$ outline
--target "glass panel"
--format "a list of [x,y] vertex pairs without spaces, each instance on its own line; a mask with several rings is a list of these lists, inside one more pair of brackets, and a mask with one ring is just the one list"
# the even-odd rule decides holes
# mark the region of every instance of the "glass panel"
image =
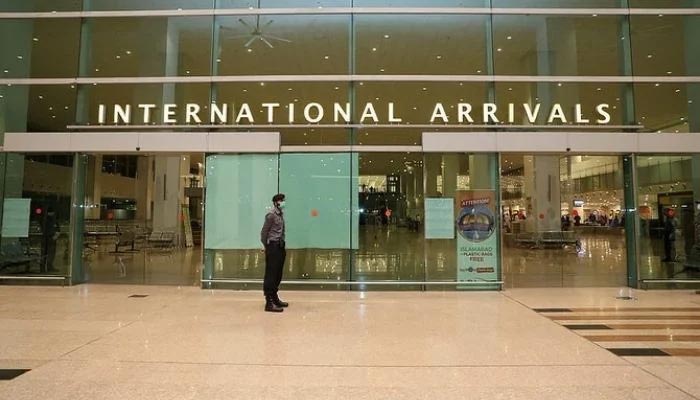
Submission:
[[3,0],[0,4],[0,12],[39,12],[62,11],[81,11],[83,0]]
[[[496,86],[496,101],[499,111],[495,114],[500,123],[506,124],[527,125],[533,124],[542,125],[563,125],[576,124],[578,120],[583,125],[596,125],[602,128],[606,125],[619,125],[624,123],[625,97],[626,86],[622,84],[594,83],[514,83],[498,82]],[[564,118],[556,117],[557,113],[552,114],[556,104],[560,105],[563,112]],[[511,103],[515,105],[512,119],[509,111],[509,106]],[[603,113],[599,112],[597,107],[602,104],[607,105]],[[542,104],[538,114],[534,110],[537,104]],[[575,108],[579,103],[581,107],[580,117]],[[523,104],[529,105],[529,113]],[[618,127],[612,130],[619,131]],[[603,123],[609,118],[609,122]]]
[[696,0],[629,0],[630,7],[645,8],[683,8],[700,7],[700,1]]
[[351,172],[352,166],[356,165],[357,155],[348,153],[326,153],[322,154],[280,154],[280,191],[286,195],[285,219],[287,248],[287,259],[285,279],[313,279],[346,280],[350,258],[350,249],[357,248],[358,239],[357,235],[358,217],[352,210],[353,191],[357,186],[357,179]]
[[[248,105],[253,118],[242,117],[239,121],[240,125],[250,124],[316,124],[335,124],[336,118],[339,124],[345,124],[343,113],[337,113],[333,103],[338,103],[344,113],[349,102],[348,87],[347,83],[311,82],[271,82],[252,82],[248,83],[227,83],[215,85],[217,104],[234,104],[234,114],[239,115],[244,103]],[[277,105],[270,106],[272,110],[272,119],[267,108],[262,105],[265,103],[277,103]],[[320,106],[312,104],[317,102]]]
[[[84,85],[80,86],[80,97],[77,120],[79,124],[86,124],[99,125],[99,105],[105,105],[105,112],[104,117],[106,126],[115,124],[115,120],[123,124],[123,119],[115,118],[115,104],[124,107],[131,105],[130,124],[164,124],[166,120],[164,104],[173,104],[177,106],[171,110],[174,114],[172,118],[179,124],[197,124],[196,120],[190,118],[188,123],[187,115],[184,108],[187,103],[199,104],[201,109],[198,114],[201,121],[208,124],[210,113],[209,106],[211,99],[210,89],[211,85],[204,83],[194,84],[146,84]],[[143,109],[139,108],[137,104],[152,104],[156,106],[147,112]]]
[[10,20],[2,19],[0,23],[0,37],[13,39],[0,41],[0,69],[2,78],[49,78],[72,77],[77,76],[80,40],[80,19],[32,19]]
[[94,154],[89,156],[86,167],[85,224],[82,254],[87,281],[101,283],[133,283],[191,285],[198,281],[201,261],[200,238],[195,236],[202,224],[201,208],[202,188],[191,183],[203,180],[202,154],[138,156],[122,156],[132,159],[125,164],[135,166],[135,173],[109,167],[115,159],[112,155]]
[[594,286],[625,286],[627,282],[626,243],[624,233],[622,159],[616,156],[554,155],[503,155],[501,166],[501,205],[505,223],[504,236],[504,278],[507,287],[571,287]]
[[622,54],[624,50],[621,31],[624,17],[618,16],[596,16],[496,15],[493,18],[493,48],[495,71],[496,75],[578,75],[582,76],[599,75],[625,75]]
[[[421,281],[425,279],[424,243],[420,227],[423,193],[422,187],[423,163],[421,153],[359,153],[359,179],[353,190],[359,193],[359,247],[353,256],[352,279],[359,281]],[[358,289],[368,289],[362,286]]]
[[0,132],[59,132],[67,130],[67,126],[73,124],[75,117],[75,107],[77,91],[73,85],[36,85],[28,86],[2,85],[0,89]]
[[481,15],[359,15],[354,18],[356,39],[356,73],[363,74],[486,74],[486,36],[489,31],[488,16]]
[[[640,236],[638,240],[639,253],[640,279],[696,279],[700,278],[700,186],[700,156],[693,154],[668,156],[662,155],[637,156],[638,187],[637,194],[639,214]],[[678,175],[670,175],[672,170],[683,171]]]
[[218,75],[315,74],[349,74],[349,51],[350,17],[346,15],[296,15],[292,16],[280,15],[250,15],[252,16],[217,17],[216,22],[219,48],[216,57]]
[[264,274],[265,260],[260,241],[259,232],[266,214],[270,209],[272,196],[278,192],[278,155],[209,155],[206,162],[207,176],[205,238],[205,257],[207,270],[212,272],[204,276],[209,279],[236,278],[262,278]]
[[488,7],[491,0],[353,0],[353,7],[434,7]]
[[341,7],[349,7],[352,5],[351,0],[296,0],[292,2],[285,0],[216,0],[216,7],[219,8],[318,8]]
[[[499,279],[500,273],[499,236],[496,186],[495,181],[497,170],[496,156],[492,154],[468,154],[446,153],[444,154],[424,154],[425,165],[424,172],[425,192],[424,208],[425,218],[425,256],[427,281],[494,281]],[[465,286],[456,287],[460,289],[484,288],[488,286]]]
[[603,8],[610,8],[625,7],[627,0],[491,0],[492,7],[509,7],[526,8],[530,7],[553,8],[594,8],[598,7]]
[[[695,76],[700,75],[700,16],[672,16],[660,14],[652,16],[631,16],[632,54],[635,74],[639,75],[660,76]],[[699,1],[696,6],[700,5]]]
[[82,39],[85,43],[86,50],[81,56],[81,76],[109,77],[124,76],[203,76],[211,74],[211,58],[213,21],[211,17],[133,17],[131,18],[102,18],[86,19]]
[[700,84],[664,83],[634,84],[635,100],[635,108],[637,119],[642,126],[644,131],[674,133],[697,132],[700,125],[700,115],[697,110],[700,105]]
[[214,7],[215,0],[150,0],[146,1],[138,0],[90,0],[86,2],[86,10],[95,11],[124,10],[162,10],[185,9],[208,9]]
[[70,272],[70,243],[69,230],[72,205],[71,199],[73,166],[73,154],[59,154],[45,155],[8,153],[2,156],[5,161],[3,172],[4,188],[2,219],[2,233],[0,259],[0,274],[7,275],[68,276]]

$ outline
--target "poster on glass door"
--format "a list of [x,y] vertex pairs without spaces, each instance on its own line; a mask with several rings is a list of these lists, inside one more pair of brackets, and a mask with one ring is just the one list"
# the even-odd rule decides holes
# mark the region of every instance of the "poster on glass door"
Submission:
[[497,269],[498,265],[498,235],[496,231],[497,224],[496,215],[496,196],[495,191],[487,190],[456,191],[455,203],[456,217],[457,243],[457,282],[481,282],[498,281]]

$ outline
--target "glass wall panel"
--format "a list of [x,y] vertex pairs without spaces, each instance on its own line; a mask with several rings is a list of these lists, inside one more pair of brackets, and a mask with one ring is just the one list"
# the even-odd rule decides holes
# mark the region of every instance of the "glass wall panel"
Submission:
[[265,216],[272,204],[272,196],[278,192],[278,155],[255,154],[257,155],[211,155],[206,158],[207,180],[205,224],[205,261],[207,269],[211,275],[204,277],[211,279],[242,278],[255,279],[264,277],[265,259],[259,235]]
[[491,0],[402,0],[353,0],[353,6],[356,7],[488,7]]
[[[204,83],[194,83],[192,84],[100,84],[84,85],[80,86],[77,120],[79,124],[89,124],[96,125],[100,123],[99,105],[105,105],[105,110],[103,115],[105,125],[115,125],[115,120],[123,125],[123,117],[115,118],[115,104],[122,107],[131,106],[130,124],[164,124],[168,118],[173,118],[177,124],[197,124],[196,120],[191,116],[188,121],[185,105],[191,103],[202,106],[198,115],[202,123],[209,123],[210,111],[208,105],[211,101],[211,85]],[[166,117],[164,104],[173,104],[177,105],[170,110],[174,115]],[[152,104],[156,106],[147,112],[143,109],[138,107],[139,104]]]
[[199,280],[201,268],[201,230],[202,220],[201,209],[202,189],[198,183],[203,181],[204,171],[200,164],[204,161],[201,154],[160,154],[119,156],[136,171],[110,168],[118,158],[107,154],[89,154],[85,167],[84,232],[82,246],[85,280],[94,283],[162,284],[191,285]]
[[0,4],[0,12],[40,12],[63,11],[80,11],[84,0],[3,0]]
[[491,5],[496,8],[501,7],[505,7],[526,8],[530,7],[553,8],[610,8],[625,7],[627,0],[491,0]]
[[666,83],[634,84],[635,102],[635,109],[638,123],[642,125],[644,131],[651,132],[681,133],[688,132],[700,132],[700,114],[697,109],[700,105],[700,84]]
[[493,15],[493,49],[495,75],[578,75],[582,76],[601,75],[625,75],[624,60],[624,41],[622,33],[624,16],[597,16]]
[[700,7],[700,1],[696,0],[629,0],[630,7],[641,8],[685,8]]
[[[425,185],[424,212],[425,229],[420,233],[425,239],[425,256],[427,281],[497,281],[500,276],[499,231],[496,178],[497,174],[497,159],[495,154],[484,154],[433,153],[424,155],[423,181]],[[489,286],[458,286],[458,289],[481,288]],[[471,225],[472,229],[466,229]]]
[[251,15],[249,16],[217,17],[216,24],[218,47],[216,55],[216,66],[218,75],[315,74],[348,74],[350,69],[349,54],[350,15]]
[[[633,106],[626,103],[625,92],[630,88],[624,84],[608,83],[537,83],[499,82],[496,84],[496,102],[499,111],[495,114],[501,124],[527,125],[531,124],[544,125],[565,125],[574,124],[589,125],[596,125],[601,126],[626,124],[625,115],[626,107]],[[553,114],[553,108],[556,104],[560,105],[565,118],[560,118]],[[596,108],[602,104],[606,104],[605,115],[601,113]],[[513,119],[509,112],[509,103],[514,105]],[[576,108],[578,104],[582,108],[579,118]],[[541,104],[539,112],[533,111],[537,104]],[[609,117],[608,123],[598,122],[608,120],[606,113]],[[525,108],[524,104],[529,105],[529,110]]]
[[489,17],[485,15],[359,15],[354,18],[355,24],[356,46],[355,52],[356,74],[486,74],[486,38],[491,29],[488,25]]
[[2,175],[3,184],[2,228],[0,244],[0,275],[55,276],[70,276],[70,241],[69,232],[72,203],[71,199],[73,171],[73,154],[53,154],[49,155],[5,153],[2,157],[3,161]]
[[75,118],[75,107],[77,91],[74,85],[6,85],[0,87],[0,133],[7,132],[55,132],[66,131],[68,125],[72,124]]
[[0,37],[8,39],[0,41],[0,69],[2,78],[49,78],[72,77],[77,76],[80,42],[80,20],[73,18],[68,19],[0,19]]
[[219,8],[319,8],[342,7],[350,7],[352,4],[351,0],[297,0],[293,1],[281,0],[216,0],[216,7]]
[[[353,187],[353,192],[357,194],[359,213],[359,248],[353,253],[352,279],[356,281],[423,281],[426,276],[424,254],[424,244],[420,224],[423,213],[423,162],[421,153],[359,153],[358,183]],[[359,289],[368,289],[362,285]]]
[[358,215],[353,210],[353,201],[356,197],[357,177],[351,172],[358,155],[349,153],[309,153],[307,154],[280,154],[279,192],[286,194],[285,220],[287,249],[287,279],[311,279],[346,280],[349,265],[350,249],[356,249],[358,241]]
[[638,238],[640,279],[700,279],[700,156],[695,154],[685,155],[642,155],[637,157],[637,196],[639,215],[640,237]]
[[[439,82],[403,82],[399,83],[379,82],[361,82],[355,85],[355,121],[364,125],[382,125],[382,127],[359,129],[353,143],[367,145],[420,145],[422,131],[439,130],[445,125],[461,125],[460,130],[479,129],[470,127],[470,125],[484,125],[482,104],[487,101],[487,83]],[[472,108],[468,115],[460,117],[460,103],[469,104]],[[437,111],[444,111],[444,116],[432,118],[438,106],[442,107]],[[401,129],[385,127],[387,125],[400,125]],[[436,126],[429,129],[425,126]]]
[[642,76],[695,76],[700,75],[700,16],[679,16],[658,14],[651,16],[631,16],[632,55],[635,74]]
[[627,282],[626,243],[624,231],[622,158],[617,156],[544,155],[503,155],[501,165],[501,210],[504,220],[503,249],[504,279],[507,287],[571,287],[594,286],[625,286]]
[[129,10],[165,10],[188,9],[209,9],[214,7],[215,0],[150,0],[146,1],[138,0],[90,0],[85,2],[85,10],[96,11]]
[[81,76],[107,77],[128,76],[140,77],[147,76],[202,76],[211,75],[211,58],[213,21],[212,17],[133,17],[129,18],[94,18],[85,20],[82,38],[86,51],[81,54]]

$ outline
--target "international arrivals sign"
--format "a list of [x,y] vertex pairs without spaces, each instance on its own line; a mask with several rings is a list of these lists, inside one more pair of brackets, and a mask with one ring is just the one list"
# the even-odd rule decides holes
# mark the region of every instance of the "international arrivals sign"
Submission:
[[[237,105],[212,103],[205,106],[194,103],[188,103],[183,105],[171,104],[163,104],[161,108],[154,104],[130,104],[98,105],[98,124],[131,124],[134,119],[148,123],[174,124],[183,120],[187,124],[227,124],[241,125],[283,123],[294,124],[313,124],[331,120],[336,124],[350,124],[352,111],[350,103],[337,103],[323,104],[316,102],[304,104],[295,103],[283,104],[271,102],[256,104],[241,103]],[[517,115],[521,122],[535,123],[544,117],[547,124],[609,124],[611,120],[610,105],[603,103],[595,105],[592,109],[586,109],[580,104],[575,104],[573,108],[565,108],[559,103],[548,106],[539,103],[508,103],[503,108],[494,103],[473,104],[460,102],[446,106],[442,103],[434,104],[428,123],[451,123],[466,124],[515,123]],[[391,102],[379,106],[369,102],[358,106],[360,124],[403,123],[403,116],[399,115],[395,103]]]

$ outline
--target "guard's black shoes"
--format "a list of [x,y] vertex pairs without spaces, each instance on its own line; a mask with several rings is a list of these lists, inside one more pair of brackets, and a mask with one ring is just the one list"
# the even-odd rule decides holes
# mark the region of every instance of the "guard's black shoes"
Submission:
[[284,312],[283,308],[276,304],[271,296],[266,296],[266,300],[265,309],[266,312]]
[[276,294],[272,296],[273,303],[278,307],[285,308],[289,306],[289,303],[282,301],[277,294]]

